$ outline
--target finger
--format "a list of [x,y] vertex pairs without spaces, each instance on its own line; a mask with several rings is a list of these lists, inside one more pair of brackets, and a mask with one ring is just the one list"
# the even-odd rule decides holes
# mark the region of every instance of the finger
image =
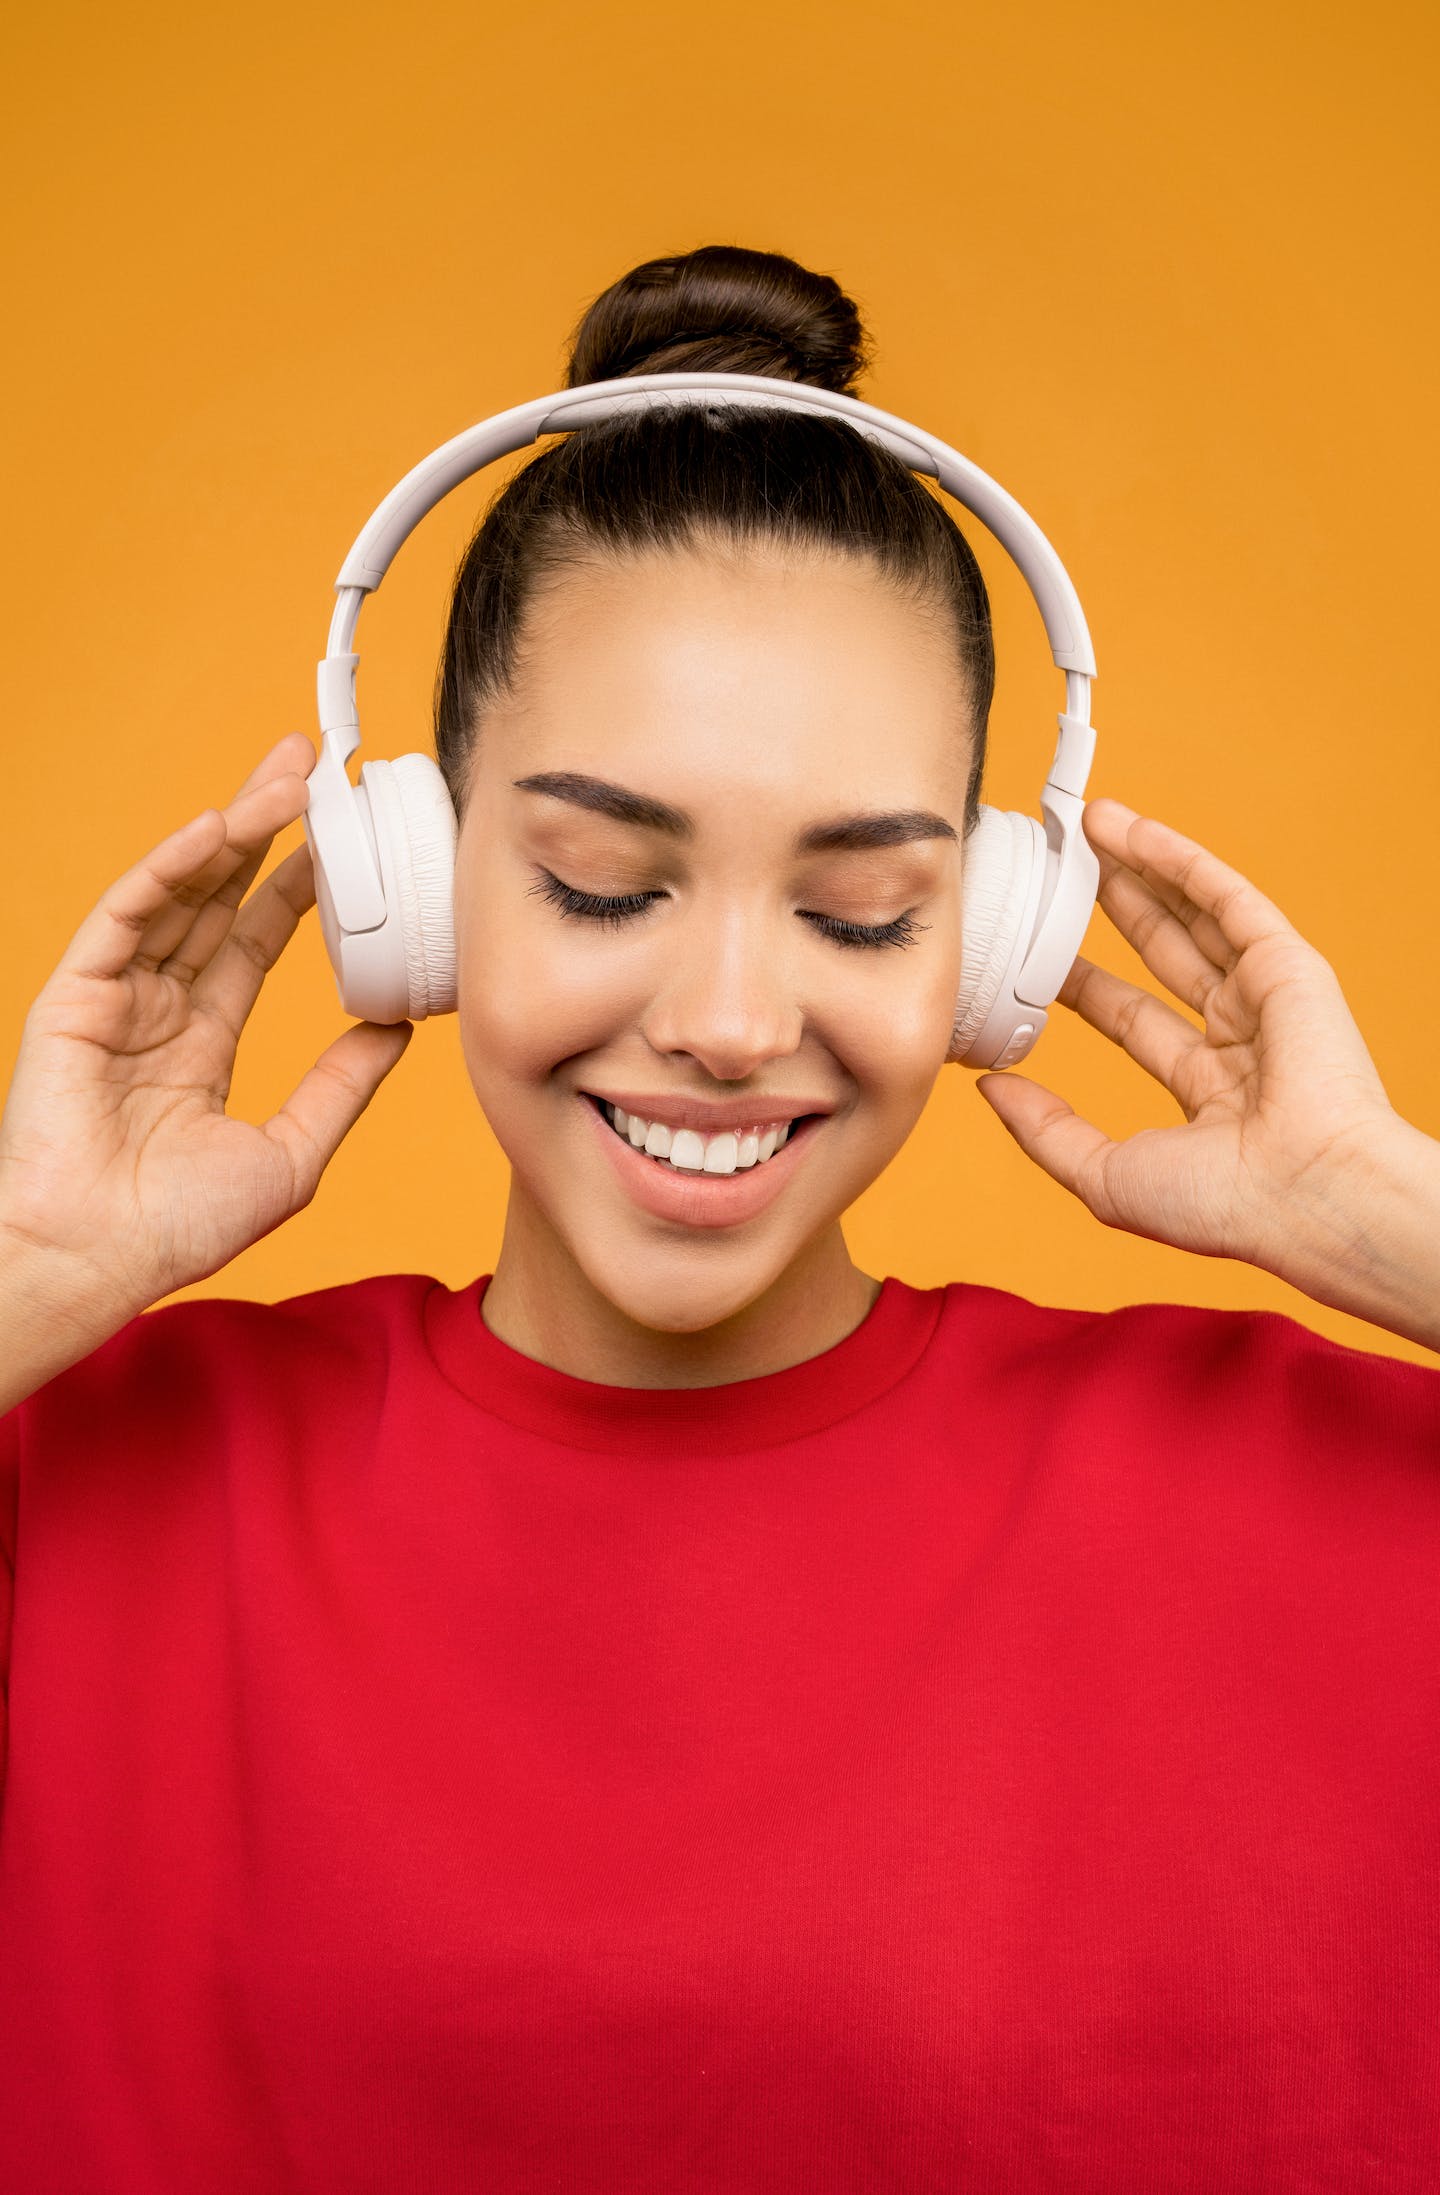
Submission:
[[1056,1094],[1012,1070],[979,1075],[975,1085],[1020,1148],[1049,1175],[1101,1216],[1103,1171],[1110,1155],[1119,1146]]
[[55,972],[102,979],[115,978],[134,962],[141,941],[157,918],[178,903],[187,925],[195,911],[256,847],[267,847],[281,816],[304,806],[298,777],[287,793],[283,780],[272,781],[236,798],[228,810],[207,809],[181,826],[110,887],[73,934]]
[[1085,810],[1086,832],[1099,857],[1103,884],[1116,871],[1135,876],[1184,924],[1205,956],[1224,972],[1229,972],[1240,955],[1213,917],[1195,904],[1176,885],[1139,862],[1128,846],[1128,827],[1136,812],[1106,797],[1098,815],[1091,815],[1092,802]]
[[263,1127],[263,1132],[287,1151],[292,1163],[297,1187],[306,1202],[313,1196],[320,1178],[338,1146],[370,1102],[383,1079],[398,1062],[413,1035],[414,1025],[408,1021],[390,1025],[362,1022],[351,1026],[324,1050],[289,1099]]
[[1078,955],[1057,998],[1126,1053],[1177,1097],[1176,1085],[1192,1052],[1205,1046],[1205,1034],[1162,999]]
[[[228,842],[190,889],[156,914],[140,939],[133,958],[136,965],[150,972],[161,967],[186,983],[204,965],[227,930],[232,914],[260,869],[276,833],[298,817],[309,801],[303,770],[272,761],[299,736],[312,764],[315,754],[301,735],[291,735],[267,756],[224,810]],[[180,945],[187,946],[183,962],[178,957]]]
[[147,923],[131,958],[150,971],[168,958],[199,919],[210,898],[221,896],[233,905],[244,899],[270,847],[270,838],[262,838],[235,864],[233,823],[248,821],[248,810],[235,814],[250,791],[279,777],[305,777],[314,765],[314,747],[301,731],[289,731],[255,765],[221,814],[226,820],[226,842],[208,870],[215,889],[202,899],[189,894],[158,909]]
[[1121,860],[1098,848],[1103,883],[1113,873],[1132,876],[1157,898],[1184,926],[1209,961],[1223,973],[1230,973],[1239,958],[1239,951],[1230,943],[1214,918],[1196,906],[1178,887],[1152,872],[1142,873],[1127,860]]
[[[202,906],[193,912],[190,928],[156,966],[190,986],[201,970],[208,966],[230,932],[239,905],[266,856],[275,836],[303,811],[307,795],[299,791],[299,779],[275,780],[276,800],[282,802],[272,830],[258,840],[247,830],[244,842],[253,846],[234,873],[214,890]],[[234,811],[240,816],[239,796]]]
[[1106,914],[1152,972],[1178,998],[1203,1015],[1213,991],[1224,981],[1229,968],[1216,965],[1197,941],[1193,933],[1144,878],[1116,863],[1102,877],[1097,896]]
[[1143,816],[1108,797],[1086,805],[1087,819],[1095,808],[1094,829],[1104,844],[1148,880],[1178,889],[1200,912],[1213,918],[1227,944],[1239,952],[1274,936],[1295,934],[1285,914],[1243,875],[1200,844],[1154,818]]
[[154,916],[213,862],[226,844],[226,819],[220,810],[210,807],[178,828],[121,877],[105,893],[76,930],[58,964],[56,973],[105,979],[119,975],[131,962],[138,940]]
[[307,840],[292,850],[247,900],[211,960],[190,987],[192,1006],[219,1019],[237,1042],[265,980],[316,897],[313,862]]
[[236,798],[269,778],[294,772],[307,777],[316,760],[316,750],[306,733],[296,730],[282,736],[258,762],[237,790]]
[[[277,777],[292,774],[307,778],[316,761],[316,750],[304,732],[294,731],[283,736],[257,764],[238,789],[231,805],[257,785]],[[233,906],[239,904],[262,866],[270,845],[268,841],[253,851],[216,895]]]

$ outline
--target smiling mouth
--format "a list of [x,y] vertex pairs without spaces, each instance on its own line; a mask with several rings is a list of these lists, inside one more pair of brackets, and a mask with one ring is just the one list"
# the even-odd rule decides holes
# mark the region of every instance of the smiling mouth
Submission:
[[613,1132],[637,1153],[670,1170],[692,1176],[723,1178],[767,1164],[777,1152],[824,1116],[810,1113],[783,1122],[759,1122],[755,1126],[705,1136],[693,1129],[678,1129],[628,1113],[609,1101],[584,1093]]

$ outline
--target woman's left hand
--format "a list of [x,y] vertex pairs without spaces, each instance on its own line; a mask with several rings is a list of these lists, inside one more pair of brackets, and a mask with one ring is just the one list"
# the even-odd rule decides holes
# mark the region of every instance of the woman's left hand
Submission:
[[1204,1020],[1203,1030],[1168,1002],[1079,956],[1058,999],[1118,1045],[1177,1099],[1186,1122],[1112,1140],[1052,1091],[1014,1071],[980,1075],[977,1086],[1025,1153],[1082,1201],[1101,1222],[1202,1254],[1243,1258],[1315,1292],[1310,1275],[1352,1228],[1363,1242],[1368,1200],[1393,1152],[1412,1164],[1413,1138],[1440,1159],[1440,1149],[1396,1116],[1330,964],[1248,880],[1196,842],[1108,797],[1087,802],[1083,827],[1100,860],[1099,904],[1163,985]]

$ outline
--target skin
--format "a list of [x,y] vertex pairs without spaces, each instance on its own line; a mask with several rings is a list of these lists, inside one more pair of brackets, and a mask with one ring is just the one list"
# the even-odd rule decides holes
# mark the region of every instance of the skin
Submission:
[[[514,1166],[505,1238],[483,1315],[512,1347],[575,1376],[625,1386],[718,1384],[772,1372],[831,1348],[867,1316],[879,1287],[847,1257],[839,1216],[891,1159],[918,1117],[947,1051],[959,966],[968,708],[944,619],[902,598],[861,557],[720,552],[700,550],[566,572],[534,610],[514,692],[483,724],[460,832],[456,885],[461,1038],[476,1090]],[[254,885],[273,839],[304,813],[316,749],[297,731],[276,742],[228,804],[193,816],[114,882],[82,922],[29,1012],[0,1122],[0,1412],[153,1304],[213,1272],[309,1203],[333,1154],[409,1045],[412,1025],[355,1022],[331,1040],[271,1117],[253,1125],[228,1109],[236,1049],[266,977],[316,902],[312,855],[303,841]],[[1100,861],[1098,905],[1175,1003],[1077,955],[1056,997],[1170,1093],[1181,1118],[1117,1141],[1028,1074],[980,1074],[975,1090],[1028,1157],[1108,1227],[1259,1267],[1321,1302],[1440,1351],[1440,1142],[1395,1112],[1329,963],[1248,879],[1170,825],[1103,796],[1086,802],[1082,825]],[[819,1114],[763,1167],[712,1188],[635,1156],[589,1104],[587,1089],[650,1115],[724,1102],[756,1119]],[[536,892],[547,871],[585,892],[654,895],[618,927],[579,920]],[[645,827],[560,796],[598,778],[651,802]],[[824,923],[890,924],[912,922],[909,942],[840,943]],[[886,843],[835,844],[837,820],[873,819],[892,816]],[[656,801],[681,828],[657,831]]]
[[[641,1387],[713,1384],[775,1371],[835,1345],[865,1317],[880,1287],[849,1259],[839,1219],[906,1140],[946,1059],[959,974],[963,807],[970,752],[964,676],[941,619],[905,599],[859,558],[706,548],[568,570],[534,606],[514,695],[484,717],[462,808],[455,887],[459,1030],[474,1090],[513,1168],[503,1245],[483,1308],[492,1331],[524,1353],[582,1378]],[[585,1091],[681,1100],[751,1099],[757,1122],[819,1108],[781,1191],[764,1211],[730,1226],[696,1226],[643,1209],[616,1174]],[[516,782],[556,771],[605,780],[682,811],[692,826],[684,837],[595,812]],[[896,845],[797,852],[801,834],[837,818],[880,811],[933,814],[947,832]],[[535,889],[544,871],[586,894],[661,894],[619,927],[565,914]],[[916,934],[906,944],[844,945],[815,927],[815,914],[872,926],[911,916]]]

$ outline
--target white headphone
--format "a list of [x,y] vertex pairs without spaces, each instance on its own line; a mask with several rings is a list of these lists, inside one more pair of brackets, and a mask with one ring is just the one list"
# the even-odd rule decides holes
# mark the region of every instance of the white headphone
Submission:
[[1056,665],[1066,671],[1066,705],[1037,817],[981,805],[978,824],[964,843],[962,874],[962,966],[950,1057],[975,1069],[1011,1066],[1030,1051],[1079,949],[1098,893],[1099,865],[1080,822],[1096,738],[1089,721],[1089,683],[1096,674],[1088,629],[1075,589],[1050,543],[1016,500],[962,454],[901,418],[841,393],[767,376],[698,372],[628,376],[566,389],[503,411],[451,438],[405,475],[368,520],[341,567],[326,655],[317,668],[321,751],[311,772],[304,828],[312,849],[321,929],[346,1012],[386,1024],[456,1009],[453,886],[457,817],[438,763],[424,752],[363,763],[358,787],[347,778],[346,761],[360,744],[351,643],[363,597],[378,587],[403,540],[445,494],[493,461],[542,437],[605,420],[622,409],[702,396],[710,404],[784,405],[845,418],[977,515],[1017,563],[1039,605]]

